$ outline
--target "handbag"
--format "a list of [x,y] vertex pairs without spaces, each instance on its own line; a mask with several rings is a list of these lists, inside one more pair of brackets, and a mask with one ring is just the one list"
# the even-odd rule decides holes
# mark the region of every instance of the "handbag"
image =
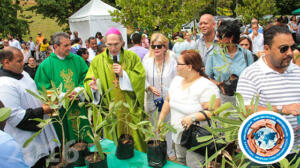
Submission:
[[[206,129],[202,127],[201,127],[199,122],[194,122],[189,128],[183,132],[181,140],[180,145],[189,149],[196,146],[207,143],[209,141],[199,142],[198,143],[197,138],[203,136],[208,136],[212,134]],[[204,156],[206,155],[206,149],[207,147],[208,157],[209,157],[215,153],[218,149],[220,149],[226,145],[222,144],[216,144],[213,141],[212,143],[194,150],[194,152],[198,153]],[[211,124],[205,112],[201,111],[200,111],[205,117],[209,127],[211,127]],[[217,149],[216,151],[215,145],[216,145]]]
[[[229,96],[233,96],[236,91],[237,87],[237,85],[239,78],[236,74],[231,74],[229,78],[228,79],[223,81],[219,86],[222,91],[225,92],[222,94]],[[248,60],[246,50],[243,50],[244,59],[246,64],[246,67],[248,67]]]

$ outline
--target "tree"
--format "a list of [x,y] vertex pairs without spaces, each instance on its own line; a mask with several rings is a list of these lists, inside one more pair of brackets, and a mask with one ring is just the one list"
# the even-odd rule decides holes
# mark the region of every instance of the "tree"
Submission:
[[0,31],[0,35],[4,37],[8,35],[9,34],[16,36],[27,34],[29,33],[29,27],[28,23],[25,19],[31,16],[26,16],[22,14],[23,10],[20,4],[20,1],[18,0],[12,1],[14,0],[1,0],[0,3],[0,18],[1,22]]
[[259,19],[265,15],[269,14],[273,14],[276,13],[277,10],[275,0],[243,0],[241,4],[237,4],[236,11],[237,16],[242,16],[244,22],[246,23],[250,23],[251,19],[254,17]]
[[[58,24],[58,25],[63,26],[65,31],[66,30],[70,28],[69,27],[68,18],[82,7],[87,4],[90,0],[35,0],[37,4],[31,7],[30,10],[35,10],[37,14],[41,14],[45,17],[52,18],[54,18]],[[114,0],[103,0],[103,1],[112,5],[114,4]]]
[[300,8],[300,4],[299,0],[276,0],[276,5],[278,9],[279,14],[284,15],[289,15],[291,14],[293,10]]
[[133,28],[138,27],[146,29],[150,34],[156,30],[158,30],[165,34],[172,34],[173,32],[180,31],[183,24],[188,23],[194,19],[199,18],[199,13],[196,11],[200,11],[201,0],[149,0],[145,1],[131,0],[116,0],[116,5],[122,9],[119,11],[115,11],[111,12],[114,21],[119,22],[125,25]]

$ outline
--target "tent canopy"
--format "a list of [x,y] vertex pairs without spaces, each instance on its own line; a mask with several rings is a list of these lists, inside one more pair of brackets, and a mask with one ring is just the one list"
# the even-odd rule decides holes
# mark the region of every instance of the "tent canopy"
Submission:
[[127,46],[127,31],[125,27],[121,24],[112,21],[112,15],[111,17],[109,11],[113,11],[117,9],[105,3],[100,0],[91,0],[91,1],[81,8],[71,16],[69,18],[69,23],[71,32],[78,31],[79,35],[83,42],[92,36],[95,37],[96,32],[101,32],[103,37],[107,30],[108,30],[112,27],[119,29],[126,44],[125,45],[125,49]]
[[300,13],[300,8],[297,9],[293,11],[292,12],[293,15],[299,15]]

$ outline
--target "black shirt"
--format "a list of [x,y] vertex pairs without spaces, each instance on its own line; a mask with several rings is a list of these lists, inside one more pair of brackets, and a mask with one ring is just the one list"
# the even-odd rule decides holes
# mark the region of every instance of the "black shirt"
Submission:
[[27,65],[24,66],[24,71],[25,71],[29,74],[32,79],[34,79],[38,66],[37,66],[34,68],[32,68]]

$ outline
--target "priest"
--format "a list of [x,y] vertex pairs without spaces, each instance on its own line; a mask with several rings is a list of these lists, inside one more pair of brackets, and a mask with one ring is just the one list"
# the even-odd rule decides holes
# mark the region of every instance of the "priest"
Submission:
[[[50,90],[52,89],[51,81],[53,81],[56,87],[62,84],[63,86],[63,90],[65,93],[70,91],[71,93],[69,96],[71,100],[83,87],[83,81],[87,72],[88,67],[84,60],[79,56],[71,53],[71,42],[67,33],[59,32],[53,35],[54,51],[50,56],[41,63],[36,73],[35,80],[38,89],[42,91],[43,89]],[[87,117],[86,111],[83,106],[81,109],[78,105],[78,102],[75,102],[65,116],[63,123],[66,141],[67,142],[71,140],[80,140],[78,135],[79,134],[75,132],[77,123],[76,120],[70,120],[71,115],[75,117],[82,115]],[[85,134],[87,130],[85,126],[88,125],[88,120],[80,119],[80,128],[85,128],[81,130],[81,134]],[[61,128],[57,122],[54,125],[57,133],[61,141],[62,139],[62,133]],[[62,117],[65,113],[65,109],[61,108],[59,115]],[[91,141],[87,136],[79,136],[81,137],[85,137],[84,141],[91,142]]]
[[[129,121],[136,124],[144,119],[144,113],[143,109],[145,88],[145,71],[138,55],[131,51],[123,49],[124,42],[121,34],[119,30],[115,28],[111,28],[105,35],[105,44],[107,47],[105,51],[95,57],[91,64],[85,79],[85,87],[93,93],[98,93],[97,90],[96,80],[100,79],[103,92],[101,105],[104,110],[109,110],[109,103],[113,102],[115,103],[122,102],[129,105],[129,108],[124,106],[117,109],[118,125],[114,131],[116,132],[118,137],[122,134],[130,134],[133,136],[136,150],[146,151],[146,146],[144,140],[144,136],[139,131],[131,130],[128,126]],[[105,138],[113,139],[113,135],[108,132],[113,128],[105,128]]]

